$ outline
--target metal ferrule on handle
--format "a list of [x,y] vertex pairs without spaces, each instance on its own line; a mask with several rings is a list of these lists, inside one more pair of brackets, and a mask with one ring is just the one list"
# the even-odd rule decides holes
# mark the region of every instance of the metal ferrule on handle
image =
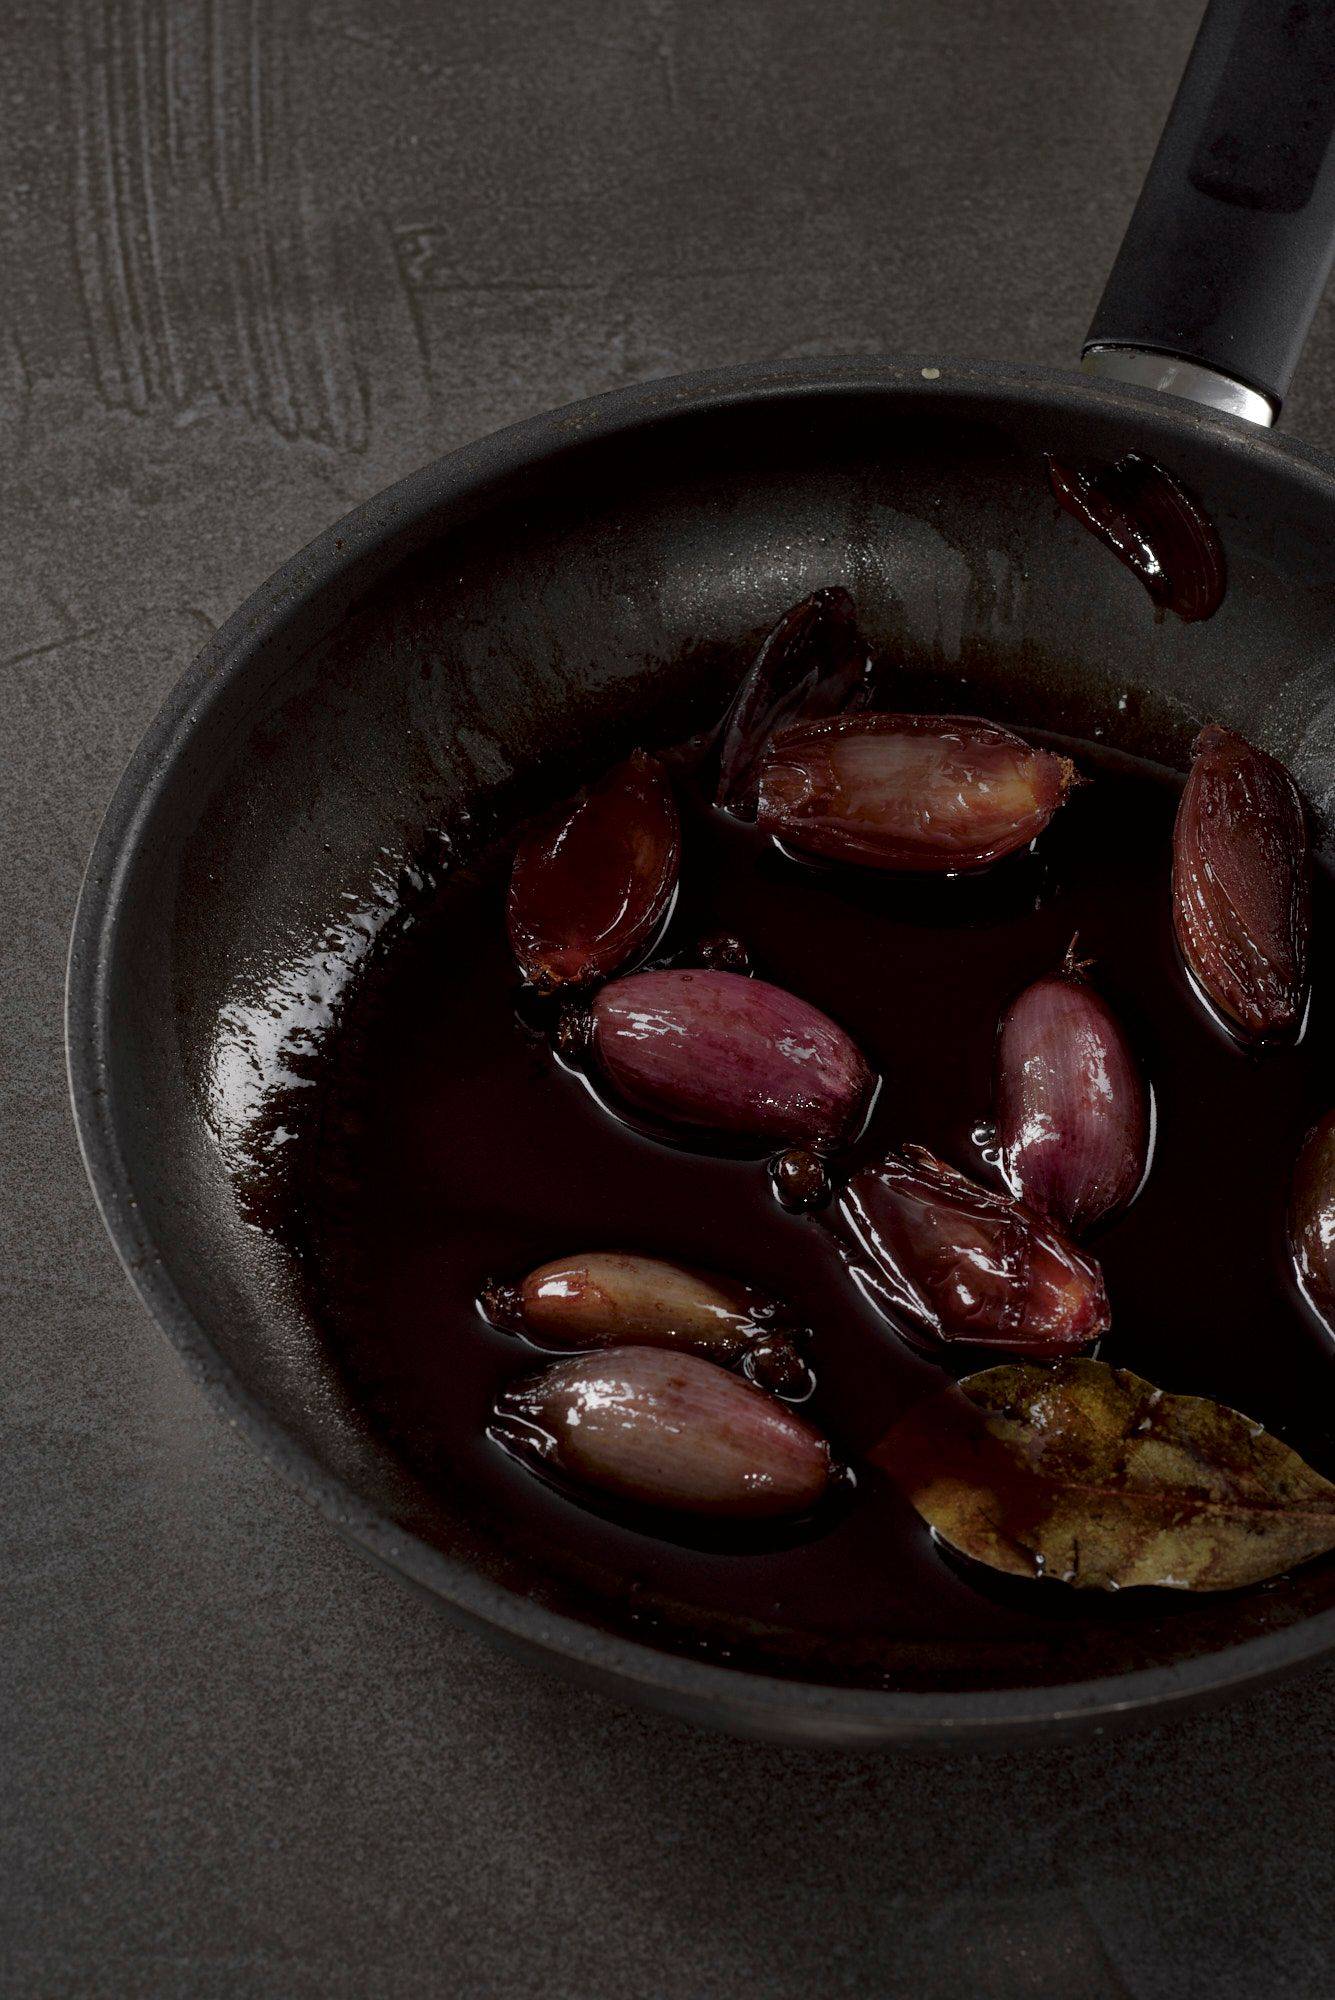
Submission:
[[1335,255],[1335,0],[1211,0],[1154,160],[1085,342],[1083,365],[1095,374],[1165,390],[1264,425],[1278,415]]

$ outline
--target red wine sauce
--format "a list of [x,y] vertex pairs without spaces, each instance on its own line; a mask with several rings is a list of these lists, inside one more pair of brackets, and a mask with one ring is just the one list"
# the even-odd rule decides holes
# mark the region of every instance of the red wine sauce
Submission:
[[[604,1623],[676,1646],[874,1685],[948,1680],[957,1648],[999,1679],[1044,1677],[1079,1619],[1192,1617],[1192,1604],[1154,1592],[1098,1602],[1055,1585],[1006,1585],[944,1556],[889,1481],[862,1456],[910,1402],[942,1380],[940,1365],[910,1348],[858,1293],[825,1226],[779,1207],[763,1162],[657,1141],[620,1122],[554,1054],[518,999],[503,917],[511,841],[401,914],[364,968],[331,1034],[283,1203],[281,1228],[301,1251],[319,1324],[348,1387],[392,1450],[416,1473],[595,1603]],[[743,938],[755,972],[812,1000],[855,1036],[884,1080],[858,1159],[910,1140],[984,1178],[995,1024],[1018,988],[1060,964],[1073,935],[1143,1055],[1158,1109],[1153,1171],[1131,1210],[1092,1239],[1106,1272],[1114,1323],[1099,1352],[1170,1389],[1208,1394],[1247,1411],[1332,1473],[1331,1340],[1296,1292],[1283,1240],[1286,1181],[1304,1130],[1335,1101],[1335,912],[1326,882],[1317,883],[1313,1011],[1299,1047],[1256,1059],[1239,1050],[1203,1012],[1176,959],[1169,912],[1170,841],[1178,778],[1081,744],[1070,746],[1095,782],[1077,792],[1032,852],[975,879],[922,880],[803,865],[706,805],[694,781],[681,781],[684,842],[681,896],[662,951],[684,954],[719,932]],[[810,1324],[817,1389],[806,1410],[854,1470],[857,1485],[812,1522],[762,1535],[649,1522],[544,1482],[487,1436],[496,1395],[544,1357],[482,1321],[474,1301],[488,1277],[514,1278],[555,1255],[611,1247],[677,1258],[743,1276],[786,1298]],[[963,1373],[988,1359],[942,1352],[941,1363]]]

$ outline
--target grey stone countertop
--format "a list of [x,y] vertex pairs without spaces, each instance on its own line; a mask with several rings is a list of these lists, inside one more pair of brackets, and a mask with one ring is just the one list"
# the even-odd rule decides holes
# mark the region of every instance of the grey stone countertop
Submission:
[[[433,455],[527,413],[621,383],[735,358],[892,350],[1072,362],[1190,45],[1191,0],[15,0],[0,22],[0,425],[6,582],[3,651],[3,1383],[0,1779],[0,1989],[7,1995],[539,1996],[551,2000],[906,1994],[917,2000],[1325,2000],[1331,1978],[1332,1667],[1121,1739],[949,1758],[796,1754],[700,1736],[570,1689],[466,1636],[340,1541],[207,1408],[129,1291],[95,1217],[67,1113],[59,1010],[68,927],[86,852],[125,757],[198,644],[279,560],[357,501]],[[1335,313],[1325,307],[1286,416],[1293,432],[1335,445]]]

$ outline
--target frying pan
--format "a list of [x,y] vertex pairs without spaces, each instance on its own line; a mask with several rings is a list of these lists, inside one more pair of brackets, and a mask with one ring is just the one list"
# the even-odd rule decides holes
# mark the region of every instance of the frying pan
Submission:
[[[719,710],[758,637],[780,611],[822,583],[847,583],[873,641],[967,685],[963,706],[1104,739],[1181,768],[1201,718],[1225,720],[1289,763],[1310,800],[1324,860],[1335,860],[1335,467],[1271,431],[1331,262],[1335,209],[1335,5],[1214,0],[1088,340],[1083,375],[919,357],[748,367],[643,385],[520,424],[429,465],[354,512],[280,569],[226,624],[170,697],[128,766],[95,845],[73,929],[66,1024],[74,1109],[87,1168],[109,1233],[141,1297],[221,1409],[303,1493],[376,1558],[509,1646],[622,1695],[745,1734],[834,1743],[953,1741],[1106,1721],[1238,1687],[1318,1655],[1335,1643],[1335,1575],[1317,1565],[1266,1591],[1217,1600],[1146,1641],[1143,1624],[1107,1622],[1087,1637],[1080,1678],[1064,1685],[998,1685],[987,1659],[962,1653],[940,1689],[852,1690],[718,1666],[626,1638],[455,1503],[416,1485],[343,1394],[283,1244],[254,1226],[239,1196],[254,1128],[295,1076],[397,898],[397,875],[433,828],[451,838],[564,792],[633,742],[670,742]],[[1227,599],[1208,622],[1156,619],[1139,583],[1051,502],[1040,455],[1107,462],[1132,448],[1170,467],[1211,513],[1228,553]]]

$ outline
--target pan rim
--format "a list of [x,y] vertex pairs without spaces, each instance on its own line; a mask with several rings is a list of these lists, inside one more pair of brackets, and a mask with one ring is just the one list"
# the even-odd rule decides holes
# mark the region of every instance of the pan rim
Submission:
[[1232,1692],[1299,1667],[1335,1649],[1335,1608],[1188,1660],[1062,1685],[955,1692],[913,1692],[851,1688],[725,1667],[662,1651],[534,1604],[369,1508],[288,1430],[278,1413],[242,1385],[180,1293],[142,1215],[108,1107],[107,993],[126,881],[160,789],[192,740],[197,717],[244,673],[303,606],[439,508],[565,450],[672,418],[769,400],[873,392],[961,402],[1058,405],[1125,416],[1133,407],[1150,430],[1207,437],[1249,460],[1263,459],[1328,503],[1335,499],[1335,466],[1312,448],[1172,397],[1040,367],[920,357],[856,357],[736,366],[656,380],[533,416],[428,462],[342,517],[284,563],[232,614],[170,691],[129,760],[107,807],[85,872],[73,923],[66,980],[66,1060],[78,1144],[104,1226],[135,1292],[215,1406],[307,1500],[368,1553],[432,1595],[447,1612],[513,1648],[622,1694],[717,1727],[779,1740],[865,1747],[894,1743],[965,1743],[1107,1723]]

